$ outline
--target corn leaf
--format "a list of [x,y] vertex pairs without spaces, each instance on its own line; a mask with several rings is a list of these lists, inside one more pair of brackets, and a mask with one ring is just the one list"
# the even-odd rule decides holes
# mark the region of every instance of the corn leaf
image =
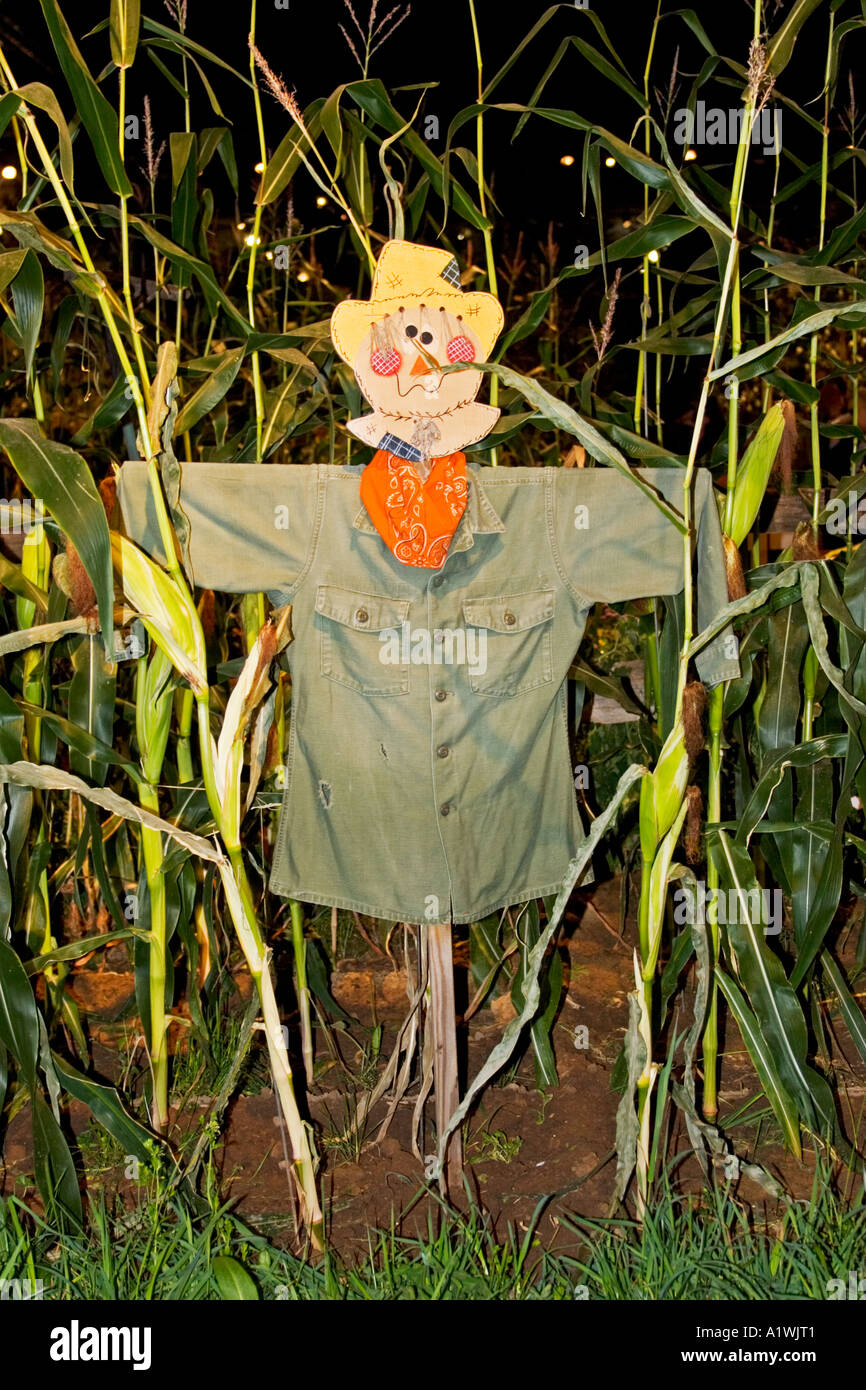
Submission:
[[17,953],[7,941],[0,939],[0,1040],[17,1062],[29,1087],[36,1092],[36,1066],[39,1043],[39,1019],[33,992]]
[[789,1148],[799,1159],[801,1152],[799,1129],[799,1110],[796,1102],[786,1087],[777,1068],[773,1051],[764,1037],[754,1014],[747,1004],[745,997],[733,980],[720,968],[716,969],[715,978],[733,1014],[761,1082],[764,1092],[783,1131]]
[[791,58],[796,40],[802,26],[821,2],[821,0],[797,0],[790,12],[769,42],[767,70],[777,79]]
[[836,995],[840,1011],[847,1028],[862,1058],[866,1061],[866,1017],[854,996],[843,971],[827,949],[822,952],[821,962],[825,975]]
[[808,1036],[803,1010],[779,959],[766,943],[761,921],[754,921],[754,905],[760,894],[751,860],[745,847],[721,831],[708,834],[709,851],[718,871],[721,884],[736,894],[736,910],[729,914],[726,932],[735,957],[738,977],[744,987],[786,1090],[796,1101],[801,1119],[821,1132],[837,1125],[833,1108],[827,1108],[820,1081],[806,1063]]
[[31,1110],[34,1170],[39,1189],[51,1219],[61,1222],[69,1216],[77,1227],[82,1222],[82,1206],[75,1165],[68,1144],[57,1120],[40,1092],[35,1090],[31,1094]]
[[647,1052],[642,1025],[642,1012],[640,996],[636,990],[628,993],[628,1021],[624,1043],[624,1053],[627,1069],[626,1083],[617,1109],[616,1120],[616,1146],[617,1158],[615,1182],[615,1192],[619,1200],[623,1197],[636,1164],[640,1127],[635,1100],[636,1086],[647,1065]]
[[92,763],[119,766],[135,781],[140,781],[140,774],[136,764],[125,758],[108,743],[75,721],[63,717],[52,710],[19,698],[17,704],[24,714],[40,720],[49,727],[56,736],[71,749],[70,765],[77,764],[77,771]]
[[124,1153],[135,1156],[141,1163],[149,1165],[152,1161],[151,1147],[158,1138],[127,1112],[116,1090],[112,1087],[99,1083],[77,1071],[72,1065],[56,1053],[51,1054],[61,1085],[70,1095],[86,1104],[96,1119],[121,1146]]
[[806,767],[825,757],[844,757],[848,749],[848,733],[826,735],[820,738],[802,742],[798,746],[783,749],[764,766],[760,777],[754,785],[741,816],[737,830],[737,840],[745,846],[764,815],[775,787],[779,785],[787,769]]
[[138,42],[140,26],[140,0],[111,0],[109,25],[112,60],[119,69],[132,67]]
[[791,588],[798,584],[802,565],[793,564],[782,569],[763,584],[735,602],[731,603],[720,612],[713,621],[692,640],[689,647],[689,656],[693,657],[726,627],[736,619],[761,608],[771,595],[781,589]]
[[[71,722],[108,747],[112,745],[114,730],[116,673],[116,663],[106,661],[103,649],[94,636],[87,634],[78,641],[71,655],[73,674],[69,690],[69,715]],[[82,755],[73,748],[70,758],[70,770],[102,785],[106,782],[108,763],[103,756]]]
[[54,949],[22,962],[27,977],[43,972],[48,966],[58,962],[78,959],[98,949],[105,948],[119,940],[133,938],[141,934],[134,928],[126,927],[115,931],[103,932],[74,941],[65,946]]
[[791,837],[792,843],[790,873],[795,939],[801,946],[809,930],[809,922],[821,894],[822,875],[834,859],[838,860],[838,881],[835,894],[830,893],[830,914],[825,925],[825,930],[835,911],[841,891],[842,852],[840,835],[837,849],[834,835],[829,854],[827,840],[811,828],[815,825],[832,823],[834,815],[833,779],[832,766],[829,760],[819,760],[797,774],[796,781],[799,795],[794,818],[797,826]]
[[54,767],[19,761],[9,764],[0,764],[0,784],[11,783],[20,786],[72,792],[122,818],[135,822],[167,835],[190,853],[215,863],[222,864],[224,857],[214,844],[200,836],[187,832],[138,806],[107,788],[93,788],[81,779]]
[[797,959],[791,974],[791,984],[795,989],[806,977],[824,942],[839,905],[843,883],[843,844],[845,825],[844,807],[836,811],[839,819],[828,848],[818,843],[817,858],[821,868],[808,919],[798,935],[798,948]]
[[59,103],[53,91],[45,83],[33,82],[16,89],[17,96],[28,105],[43,110],[57,126],[61,173],[68,190],[73,190],[74,172],[72,142],[68,126]]
[[226,394],[236,377],[247,348],[242,346],[228,351],[220,356],[219,363],[204,381],[183,405],[177,416],[173,432],[175,436],[181,435],[191,429],[203,418],[208,415]]
[[[499,363],[478,362],[471,369],[491,373],[518,392],[551,424],[578,438],[591,456],[619,470],[641,491],[648,497],[682,534],[686,531],[682,518],[648,483],[630,468],[626,459],[594,426],[584,419],[570,406],[547,391],[537,381]],[[442,368],[443,372],[466,369],[462,364],[456,363]]]
[[[12,631],[0,637],[0,655],[8,655],[41,644],[49,644],[72,634],[87,633],[91,628],[91,621],[83,616],[52,623],[47,622],[31,627]],[[30,601],[30,595],[25,587],[20,590],[21,596]],[[10,584],[14,592],[20,592]]]
[[753,349],[740,353],[712,371],[708,376],[711,381],[730,375],[741,367],[766,356],[778,347],[819,332],[842,315],[866,313],[866,300],[858,300],[851,303],[838,303],[834,306],[818,311],[790,324],[788,328]]
[[90,139],[102,172],[113,193],[124,198],[130,196],[133,190],[125,171],[119,150],[118,120],[115,111],[94,81],[56,0],[39,0],[58,60],[68,84],[83,125]]
[[89,469],[80,455],[65,445],[42,438],[37,421],[17,418],[0,419],[0,443],[26,487],[44,506],[75,546],[96,593],[101,627],[107,659],[113,659],[113,584],[109,531],[103,504]]
[[0,294],[4,293],[9,285],[17,276],[28,253],[26,249],[22,248],[18,250],[0,253]]
[[294,125],[283,138],[268,161],[262,177],[261,186],[256,200],[259,205],[267,205],[280,196],[295,175],[310,147],[310,141],[315,141],[322,129],[322,108],[324,103],[320,101],[310,106],[304,114],[304,122],[309,139]]
[[21,343],[24,353],[28,389],[32,389],[34,359],[42,324],[44,297],[44,283],[42,271],[38,258],[32,250],[27,250],[18,273],[12,283],[12,293],[16,324],[21,337]]

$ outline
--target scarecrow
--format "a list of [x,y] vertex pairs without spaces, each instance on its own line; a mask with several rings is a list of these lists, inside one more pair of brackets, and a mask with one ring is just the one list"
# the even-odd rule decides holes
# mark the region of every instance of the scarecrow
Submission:
[[[331,317],[334,345],[352,370],[372,411],[348,422],[348,431],[376,452],[363,464],[295,466],[195,462],[181,465],[180,504],[190,524],[190,557],[196,584],[232,593],[265,591],[275,605],[292,604],[292,714],[284,798],[270,882],[271,890],[287,897],[422,926],[426,940],[434,1052],[437,1130],[440,1136],[458,1101],[451,925],[473,922],[514,904],[556,893],[584,835],[575,798],[568,736],[567,676],[593,604],[677,593],[682,587],[682,536],[645,491],[611,468],[478,468],[462,452],[491,432],[499,412],[476,401],[483,374],[470,366],[485,361],[502,327],[503,311],[493,295],[463,291],[456,261],[449,251],[392,240],[381,251],[369,301],[343,301]],[[694,492],[699,626],[707,626],[727,603],[721,531],[708,473],[698,470]],[[144,462],[122,468],[119,495],[128,534],[157,557],[161,546]],[[737,656],[723,633],[701,651],[696,666],[709,686],[738,675]],[[676,469],[650,469],[639,477],[677,510],[683,478]],[[452,1179],[461,1171],[458,1135],[446,1155]],[[458,362],[468,368],[445,374],[444,365]]]

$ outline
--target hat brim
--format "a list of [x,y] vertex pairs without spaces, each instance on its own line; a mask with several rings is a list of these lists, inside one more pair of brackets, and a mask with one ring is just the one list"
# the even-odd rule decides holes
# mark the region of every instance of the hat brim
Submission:
[[484,356],[488,356],[504,324],[504,312],[500,303],[493,295],[478,291],[465,292],[443,286],[416,292],[406,292],[400,297],[378,297],[370,301],[345,300],[340,302],[333,311],[330,323],[331,337],[339,354],[349,365],[353,365],[359,349],[373,324],[402,307],[422,304],[431,308],[443,308],[456,316],[461,315],[481,345]]

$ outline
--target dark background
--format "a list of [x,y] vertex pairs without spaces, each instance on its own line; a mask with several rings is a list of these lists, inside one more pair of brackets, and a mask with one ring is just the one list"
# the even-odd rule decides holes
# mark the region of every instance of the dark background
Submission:
[[[514,115],[491,113],[485,123],[486,167],[505,221],[546,234],[548,221],[557,223],[564,248],[581,238],[580,136],[534,117],[513,143]],[[478,86],[468,0],[412,0],[409,14],[373,58],[369,75],[381,78],[408,118],[420,94],[397,89],[423,82],[436,82],[421,110],[439,116],[441,136],[431,147],[441,153],[450,118],[475,99]],[[289,0],[289,10],[275,10],[273,0],[257,0],[257,38],[260,49],[302,106],[361,75],[339,26],[359,40],[344,0]],[[573,110],[629,139],[634,129],[637,107],[573,47],[544,92],[541,104]],[[0,16],[0,31],[19,83],[36,79],[57,87],[69,115],[69,101],[51,49],[38,0],[5,1]],[[562,3],[493,95],[493,101],[527,101],[562,39],[574,33],[604,51],[588,13]],[[243,0],[188,0],[187,34],[246,74],[250,6]],[[538,2],[507,6],[495,0],[476,0],[486,81],[493,77],[549,6]],[[639,89],[654,12],[652,1],[595,0],[594,8]],[[808,22],[782,80],[785,91],[819,118],[827,17],[823,6]],[[245,204],[242,172],[241,212],[249,212],[256,181],[251,171],[258,157],[250,93],[228,73],[208,65],[207,70],[226,116],[233,122],[239,166],[250,171]],[[666,89],[677,57],[679,104],[685,104],[692,81],[707,55],[678,18],[662,20],[653,63],[652,86]],[[699,1],[694,6],[716,48],[745,65],[752,31],[752,5],[745,0]],[[157,141],[183,126],[183,103],[154,66],[140,54],[129,76],[128,112],[139,113],[144,92],[151,97]],[[108,14],[108,0],[65,0],[61,7],[94,74],[100,74],[110,57],[107,31],[86,36]],[[643,199],[636,182],[618,168],[604,171],[605,210],[614,218],[638,211]],[[794,141],[799,157],[810,162],[819,156],[819,136],[792,118],[786,124],[785,139]],[[273,149],[288,129],[288,117],[267,93],[263,97],[269,146]],[[750,193],[760,206],[764,184],[771,189],[772,162],[757,152],[750,164]],[[192,129],[218,123],[198,80],[193,77]],[[702,152],[702,160],[721,182],[729,181],[733,154],[728,148]],[[839,102],[848,103],[847,66],[863,52],[857,36],[848,41],[839,82]],[[766,0],[765,13],[772,32],[791,8],[790,0]],[[739,87],[714,83],[714,99],[726,107],[739,105]],[[145,13],[173,28],[173,21],[164,3],[142,0]],[[355,13],[365,25],[370,0],[354,0]],[[316,196],[308,180],[299,179],[298,199]],[[474,148],[474,126],[462,131],[459,142]],[[574,153],[576,164],[564,169],[558,161],[563,153]],[[386,0],[377,7],[379,19],[394,7]],[[112,100],[114,78],[108,77],[104,90]],[[811,195],[806,215],[817,221]],[[177,71],[179,60],[160,54]],[[7,139],[3,154],[14,155]]]
[[[598,216],[588,189],[585,211],[581,183],[582,135],[533,116],[515,140],[515,113],[492,111],[485,116],[485,173],[494,193],[494,246],[503,300],[517,252],[527,263],[508,293],[509,322],[519,315],[532,291],[572,264],[578,245],[599,248]],[[409,119],[419,99],[418,84],[431,82],[416,126],[422,133],[425,113],[439,117],[440,135],[430,148],[442,155],[452,117],[477,99],[477,69],[468,0],[412,0],[408,15],[372,58],[369,76],[382,79],[398,110]],[[362,75],[339,26],[361,43],[345,0],[289,0],[289,10],[276,10],[274,0],[257,0],[257,46],[302,107]],[[561,3],[492,95],[492,101],[527,103],[563,41],[574,35],[606,53],[591,17],[596,14],[640,90],[655,10],[652,1],[596,0],[592,14]],[[209,236],[219,274],[235,253],[236,223],[251,217],[259,180],[253,169],[259,155],[251,92],[230,73],[206,62],[206,72],[233,132],[240,179],[238,199],[216,157],[207,172],[217,205]],[[303,234],[303,255],[314,257],[320,316],[345,292],[362,292],[358,255],[331,207],[316,208],[318,189],[302,169],[292,188],[295,229]],[[571,110],[643,148],[638,106],[572,44],[540,99],[543,106]],[[39,79],[56,88],[67,116],[72,114],[68,89],[56,62],[38,0],[4,1],[0,14],[3,42],[18,83]],[[564,372],[577,375],[595,356],[588,328],[606,315],[605,280],[599,272],[563,281],[556,310]],[[684,107],[708,54],[673,11],[661,20],[652,67],[653,113],[658,120],[676,68],[672,108]],[[188,0],[187,35],[248,76],[249,0]],[[522,6],[475,0],[486,82],[492,79],[550,7],[537,0]],[[817,120],[822,119],[828,9],[824,4],[809,18],[781,80],[782,90]],[[184,125],[183,101],[141,48],[128,78],[127,113],[141,115],[145,93],[150,97],[157,145]],[[665,362],[666,444],[687,448],[704,357],[673,357]],[[754,25],[750,0],[697,1],[694,8],[716,49],[745,67]],[[794,255],[818,244],[819,186],[816,178],[777,209],[773,246]],[[601,170],[605,239],[615,240],[643,214],[643,187],[619,166]],[[100,76],[111,63],[108,31],[91,32],[109,13],[109,0],[59,0],[93,75]],[[701,195],[725,214],[735,149],[703,146],[697,163],[683,166]],[[787,110],[784,116],[780,187],[821,158],[821,133]],[[841,115],[849,100],[849,72],[858,94],[865,46],[861,32],[845,40],[831,121],[831,154],[850,143]],[[704,234],[695,232],[664,251],[663,282],[668,312],[681,306],[679,277],[709,245]],[[613,342],[622,344],[640,336],[641,264],[630,261],[620,287]],[[753,144],[747,182],[748,205],[767,221],[776,162]],[[630,414],[634,385],[634,354],[625,351],[604,367],[607,399]],[[76,142],[75,192],[82,201],[105,201],[107,191],[81,131]],[[485,286],[482,239],[450,212],[445,240],[480,271],[475,285]],[[741,106],[742,84],[722,62],[701,95],[724,110]],[[262,98],[269,153],[290,129],[290,118],[265,89]],[[192,130],[221,124],[191,68]],[[509,360],[520,369],[536,370],[546,329],[510,350]],[[170,161],[162,160],[156,199],[159,226],[169,232]],[[417,239],[433,242],[440,234],[441,204],[431,195]],[[388,234],[380,170],[373,154],[375,233]],[[789,13],[795,0],[765,0],[765,27],[773,34]],[[127,166],[140,206],[150,209],[139,156],[128,148]],[[851,207],[834,193],[832,172],[826,231],[851,216]],[[269,209],[264,238],[281,236],[287,211],[282,201]],[[176,28],[164,0],[141,0],[147,17]],[[148,276],[150,253],[138,237],[133,247],[133,274]],[[720,440],[725,426],[723,405],[713,401],[707,427]],[[0,162],[18,162],[10,130],[0,141]],[[745,347],[764,333],[763,323],[750,315],[745,325]],[[760,401],[758,390],[742,397],[744,424],[753,417]],[[852,193],[858,165],[848,161],[836,177]],[[453,167],[475,200],[477,194],[471,174],[456,159]],[[456,142],[475,150],[475,122],[465,125]],[[117,76],[108,71],[102,90],[116,104]],[[371,0],[351,0],[364,28]],[[700,188],[701,169],[718,183],[715,195]],[[111,278],[111,240],[102,245],[101,263]],[[673,157],[682,154],[669,119],[666,133]],[[180,76],[180,58],[161,49],[160,56]],[[860,9],[849,2],[843,6],[837,24]],[[781,303],[776,315],[786,322],[793,306]],[[746,247],[756,234],[743,225],[741,235]],[[395,6],[379,0],[378,19]],[[569,168],[560,163],[564,153],[576,158]],[[417,166],[408,173],[410,189],[418,177]]]

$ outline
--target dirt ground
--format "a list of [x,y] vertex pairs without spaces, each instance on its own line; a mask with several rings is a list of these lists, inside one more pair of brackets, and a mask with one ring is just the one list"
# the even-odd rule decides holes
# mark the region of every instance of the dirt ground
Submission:
[[[561,1220],[570,1213],[599,1218],[610,1210],[614,1173],[615,1113],[620,1096],[609,1085],[627,1023],[627,993],[633,986],[633,923],[619,937],[620,883],[614,880],[573,897],[562,945],[565,987],[553,1034],[560,1084],[543,1095],[535,1087],[532,1055],[527,1055],[514,1076],[488,1086],[469,1121],[463,1167],[471,1191],[489,1214],[499,1237],[526,1230],[540,1202],[547,1199],[537,1232],[543,1243],[565,1254],[577,1249],[580,1239]],[[387,1106],[381,1102],[369,1115],[360,1145],[340,1138],[346,1124],[348,1095],[338,1067],[324,1071],[307,1098],[322,1161],[320,1180],[331,1246],[346,1256],[367,1251],[370,1227],[392,1225],[408,1236],[421,1231],[438,1204],[424,1188],[424,1168],[411,1150],[412,1115],[418,1091],[417,1079],[394,1113],[386,1136],[379,1134]],[[225,1190],[245,1219],[280,1243],[293,1243],[293,1201],[284,1138],[271,1089],[238,1096],[230,1105],[216,1157]],[[721,1045],[720,1119],[739,1155],[761,1163],[796,1197],[808,1196],[812,1178],[810,1159],[799,1165],[781,1146],[773,1123],[726,1125],[760,1089],[734,1024],[728,1021]],[[408,1007],[405,973],[390,960],[371,951],[362,958],[343,961],[331,980],[332,994],[346,1011],[368,1028],[375,1018],[384,1027],[380,1059],[386,1060]],[[124,1059],[103,1044],[112,1034],[111,1024],[134,991],[129,967],[76,972],[72,989],[94,1037],[94,1064],[107,1077],[118,1081]],[[510,1000],[476,1012],[461,1033],[465,1077],[474,1075],[502,1033],[510,1014]],[[866,1071],[839,1029],[840,1049],[833,1062],[844,1115],[860,1117],[866,1092]],[[29,1120],[24,1110],[9,1124],[4,1148],[3,1191],[31,1170]],[[770,1200],[760,1186],[742,1177],[738,1196],[760,1207]],[[701,1174],[694,1158],[686,1158],[678,1171],[681,1183],[699,1190]],[[76,1134],[91,1124],[86,1108],[73,1102],[69,1118]],[[675,1113],[670,1151],[689,1147],[684,1128]],[[123,1190],[122,1173],[108,1169],[92,1179]],[[679,1029],[689,1027],[691,992],[680,997]],[[111,950],[104,967],[123,963],[123,950]],[[208,1097],[197,1096],[191,1106],[206,1115]],[[134,1037],[135,1021],[126,1020],[124,1031]],[[425,1149],[434,1148],[429,1120]],[[189,1106],[178,1127],[190,1125]],[[457,970],[468,970],[458,951]]]

